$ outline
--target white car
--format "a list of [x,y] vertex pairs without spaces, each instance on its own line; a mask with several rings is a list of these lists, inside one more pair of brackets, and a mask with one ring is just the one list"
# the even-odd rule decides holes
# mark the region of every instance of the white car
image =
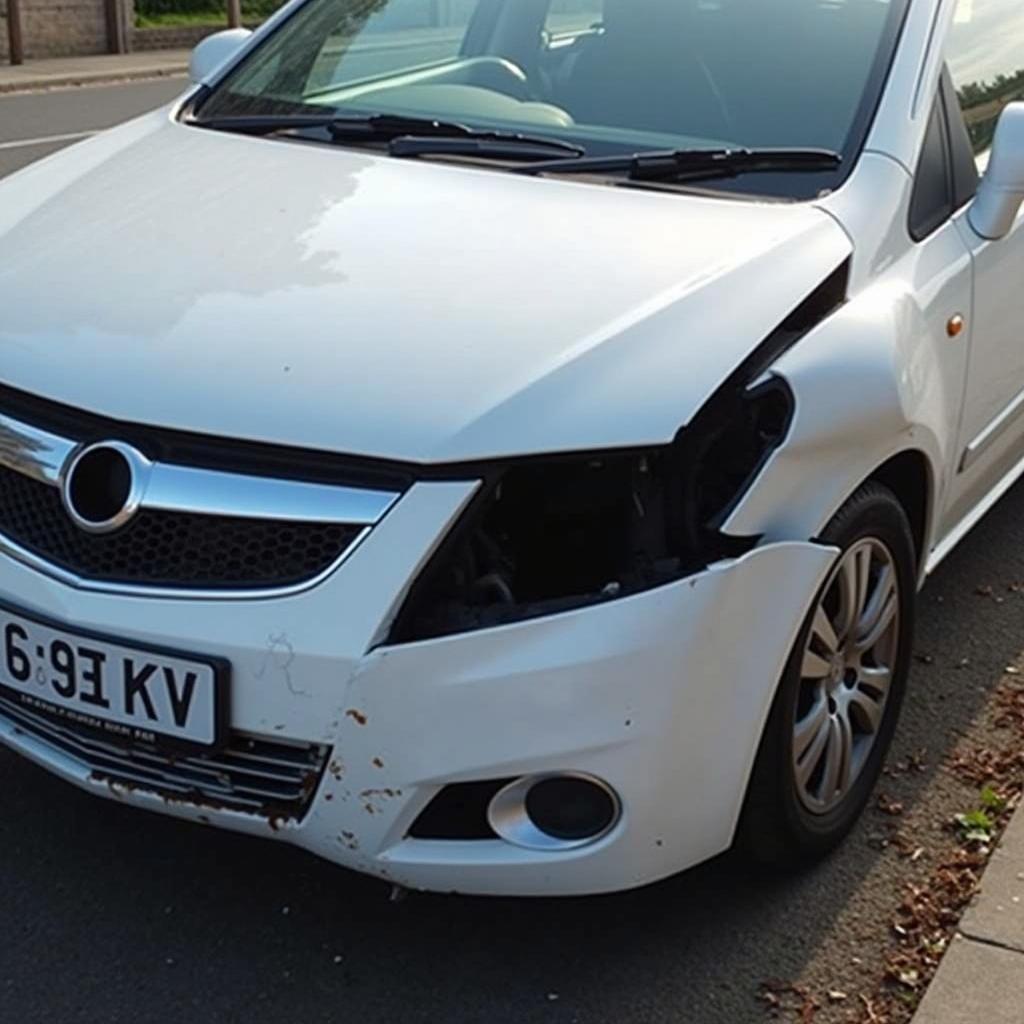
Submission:
[[647,884],[739,844],[758,859],[792,865],[824,854],[852,827],[879,775],[907,683],[917,588],[1024,468],[1024,103],[1024,6],[1005,0],[295,0],[256,32],[213,36],[193,56],[195,85],[180,102],[46,159],[0,185],[0,740],[87,791],[199,822],[283,840],[405,887],[484,894],[585,894]]

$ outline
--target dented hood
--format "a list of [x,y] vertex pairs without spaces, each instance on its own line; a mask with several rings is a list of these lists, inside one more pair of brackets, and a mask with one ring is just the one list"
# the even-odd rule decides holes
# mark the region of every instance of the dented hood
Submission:
[[426,462],[667,442],[736,366],[849,252],[848,238],[828,216],[808,205],[760,203],[512,176],[496,171],[397,160],[353,150],[227,135],[178,125],[162,111],[85,142],[0,184],[0,381],[106,416],[205,433],[365,455]]

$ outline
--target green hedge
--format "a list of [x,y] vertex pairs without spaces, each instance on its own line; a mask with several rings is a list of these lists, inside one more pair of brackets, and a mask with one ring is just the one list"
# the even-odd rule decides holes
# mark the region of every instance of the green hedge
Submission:
[[[136,14],[139,19],[148,22],[158,22],[170,16],[189,16],[188,21],[197,16],[209,15],[211,22],[226,22],[226,7],[211,0],[136,0],[135,7]],[[283,0],[243,0],[242,5],[244,19],[260,20],[266,18],[282,5]]]

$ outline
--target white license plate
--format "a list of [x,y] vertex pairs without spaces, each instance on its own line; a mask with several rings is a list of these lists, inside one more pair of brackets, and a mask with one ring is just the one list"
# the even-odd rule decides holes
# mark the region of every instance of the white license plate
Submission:
[[45,623],[21,612],[0,605],[0,692],[24,706],[103,733],[109,739],[158,745],[211,748],[219,744],[227,716],[227,662],[212,658],[200,660],[178,653],[136,646],[114,639],[82,634],[56,624]]

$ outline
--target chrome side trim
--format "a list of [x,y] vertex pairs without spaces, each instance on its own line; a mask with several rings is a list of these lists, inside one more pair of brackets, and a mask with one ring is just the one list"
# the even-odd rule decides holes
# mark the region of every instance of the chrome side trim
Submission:
[[963,453],[958,471],[962,473],[968,470],[981,456],[1009,427],[1024,411],[1024,391],[1021,391],[982,431],[975,439],[970,442]]

